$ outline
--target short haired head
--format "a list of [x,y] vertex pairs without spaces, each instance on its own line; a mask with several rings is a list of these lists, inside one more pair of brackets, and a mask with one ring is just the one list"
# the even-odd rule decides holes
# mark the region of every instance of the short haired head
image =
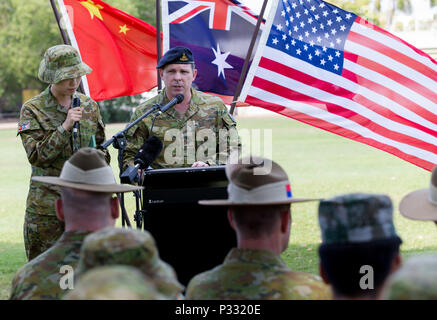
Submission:
[[55,84],[67,79],[71,79],[81,77],[92,72],[92,69],[81,60],[79,53],[75,48],[69,45],[56,45],[46,50],[43,58],[39,65],[38,78],[42,81],[48,83]]
[[384,290],[382,295],[382,299],[397,300],[437,300],[437,255],[433,254],[431,255],[425,254],[411,257],[403,264],[401,268],[390,277]]
[[435,166],[432,172],[430,181],[429,188],[420,189],[409,193],[403,197],[400,203],[399,208],[400,213],[404,216],[409,219],[418,220],[424,220],[433,221],[437,223],[437,166]]
[[319,220],[322,236],[322,243],[319,249],[320,261],[322,267],[335,292],[341,295],[352,297],[364,295],[377,295],[375,290],[363,290],[360,286],[360,280],[363,276],[360,269],[365,266],[371,266],[374,272],[374,288],[379,290],[391,270],[393,260],[398,253],[401,240],[397,234],[393,222],[393,207],[389,196],[378,194],[351,193],[338,196],[320,202],[319,209]]
[[85,239],[81,251],[76,273],[79,278],[86,272],[97,267],[107,265],[127,265],[135,267],[140,270],[155,283],[158,292],[170,298],[174,298],[184,289],[177,280],[176,275],[172,267],[160,259],[153,237],[147,232],[131,229],[124,229],[108,227],[90,234]]
[[181,46],[177,46],[170,49],[163,55],[156,67],[158,69],[164,68],[166,65],[171,64],[189,64],[194,65],[194,61],[192,51],[186,47]]
[[61,173],[59,177],[51,176],[38,176],[32,177],[32,180],[49,184],[86,191],[105,193],[115,193],[132,191],[141,189],[144,187],[117,184],[112,170],[105,160],[104,153],[96,149],[87,147],[88,148],[81,148],[64,163]]

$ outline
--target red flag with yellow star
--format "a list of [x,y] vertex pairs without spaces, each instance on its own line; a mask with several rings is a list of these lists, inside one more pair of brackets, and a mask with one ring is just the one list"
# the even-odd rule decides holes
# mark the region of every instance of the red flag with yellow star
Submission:
[[93,69],[92,73],[84,76],[82,80],[86,94],[97,101],[123,96],[138,94],[148,91],[157,85],[157,78],[156,65],[157,61],[156,38],[156,28],[99,0],[58,0],[59,7],[62,15],[62,26],[67,30],[72,46],[79,50],[82,60]]

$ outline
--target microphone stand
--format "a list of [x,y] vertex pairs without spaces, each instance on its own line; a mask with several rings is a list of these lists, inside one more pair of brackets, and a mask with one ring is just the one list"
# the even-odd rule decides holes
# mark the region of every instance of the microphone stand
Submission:
[[[161,104],[154,104],[152,108],[145,113],[140,117],[131,123],[127,125],[124,129],[118,132],[114,135],[107,141],[100,145],[100,149],[101,148],[105,150],[112,144],[115,149],[118,149],[118,155],[119,173],[120,171],[119,178],[123,172],[123,165],[124,153],[126,146],[126,142],[125,133],[131,128],[152,113],[158,110],[160,111]],[[122,216],[122,227],[125,227],[126,223],[130,229],[131,225],[125,208],[124,201],[124,193],[119,193],[120,204]],[[137,200],[136,203],[138,212],[138,202],[139,193],[134,191],[135,196]],[[138,226],[138,220],[137,223]]]

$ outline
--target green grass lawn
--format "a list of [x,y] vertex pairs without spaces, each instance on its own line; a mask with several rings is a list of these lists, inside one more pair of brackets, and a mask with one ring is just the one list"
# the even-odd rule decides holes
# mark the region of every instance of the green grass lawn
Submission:
[[[432,222],[418,222],[405,219],[398,212],[398,204],[404,194],[415,189],[428,187],[430,173],[391,155],[360,143],[354,142],[284,117],[260,117],[256,118],[237,118],[239,129],[249,129],[249,133],[254,129],[271,129],[273,138],[272,156],[289,174],[294,197],[319,197],[326,198],[343,193],[359,191],[363,192],[384,193],[390,196],[395,206],[394,221],[399,234],[403,240],[402,251],[404,257],[412,254],[437,251],[437,228]],[[24,250],[22,230],[30,170],[21,141],[14,130],[0,130],[0,219],[0,299],[8,299],[11,280],[16,270],[26,262]],[[320,240],[320,232],[317,219],[317,203],[295,204],[292,208],[292,228],[289,248],[284,252],[283,257],[291,269],[315,273],[319,272],[317,251]],[[127,194],[126,205],[132,224],[132,213],[135,208],[134,198]],[[111,165],[118,177],[117,151],[110,147],[112,157]],[[107,130],[108,138],[123,127],[123,125],[108,125]],[[242,143],[247,146],[254,141],[245,138]],[[264,150],[263,143],[260,150]]]

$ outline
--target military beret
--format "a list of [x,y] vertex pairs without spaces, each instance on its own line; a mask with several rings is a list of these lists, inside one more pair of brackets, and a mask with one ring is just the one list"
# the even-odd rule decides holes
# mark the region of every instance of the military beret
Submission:
[[170,49],[166,52],[160,60],[156,68],[159,69],[163,67],[168,64],[194,64],[193,55],[191,51],[191,50],[185,47],[181,46],[177,46]]
[[321,230],[323,243],[359,243],[398,237],[396,233],[393,221],[393,207],[391,199],[387,195],[377,194],[351,193],[338,196],[321,201],[319,207],[319,222]]

